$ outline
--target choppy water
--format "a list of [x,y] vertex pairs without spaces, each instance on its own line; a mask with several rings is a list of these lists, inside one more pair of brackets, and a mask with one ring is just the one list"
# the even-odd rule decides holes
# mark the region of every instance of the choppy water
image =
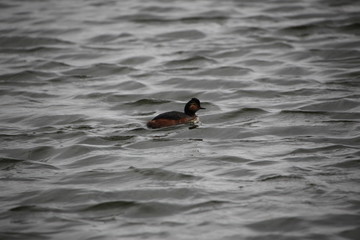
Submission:
[[[98,0],[66,1],[7,1],[0,2],[0,100],[1,148],[0,239],[318,239],[360,239],[360,133],[360,13],[359,1],[309,1],[220,1],[211,0],[189,1],[102,1]],[[169,110],[182,110],[185,103],[192,97],[198,97],[207,109],[199,112],[203,125],[194,129],[183,126],[157,130],[146,129],[145,123],[157,114]]]

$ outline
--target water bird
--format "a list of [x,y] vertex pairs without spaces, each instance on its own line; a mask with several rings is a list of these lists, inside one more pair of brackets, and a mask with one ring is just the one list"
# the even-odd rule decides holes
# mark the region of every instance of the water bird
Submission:
[[193,98],[185,105],[184,110],[184,112],[174,111],[166,112],[159,115],[158,115],[151,120],[147,123],[147,127],[152,128],[158,128],[167,127],[175,125],[190,123],[198,123],[199,121],[199,117],[195,114],[198,110],[206,108],[201,107],[199,99],[195,98]]

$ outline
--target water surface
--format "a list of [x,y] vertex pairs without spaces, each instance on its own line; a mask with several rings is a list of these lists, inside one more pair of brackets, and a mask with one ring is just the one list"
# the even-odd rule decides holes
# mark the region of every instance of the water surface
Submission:
[[[204,0],[196,1],[129,1],[69,0],[63,1],[2,1],[0,20],[0,116],[1,138],[0,167],[1,189],[0,238],[5,239],[296,239],[360,239],[359,169],[360,165],[360,100],[360,60],[359,19],[360,5],[355,1],[221,1]],[[198,112],[203,124],[196,128],[181,126],[154,130],[146,129],[146,122],[161,112],[182,109],[191,97],[198,97],[206,109]]]

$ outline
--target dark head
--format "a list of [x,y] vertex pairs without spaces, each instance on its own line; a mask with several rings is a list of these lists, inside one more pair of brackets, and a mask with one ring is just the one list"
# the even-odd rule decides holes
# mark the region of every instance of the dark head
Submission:
[[184,110],[185,114],[189,115],[190,116],[195,116],[195,114],[198,110],[202,109],[206,109],[202,107],[201,108],[200,101],[196,98],[192,98],[185,106]]

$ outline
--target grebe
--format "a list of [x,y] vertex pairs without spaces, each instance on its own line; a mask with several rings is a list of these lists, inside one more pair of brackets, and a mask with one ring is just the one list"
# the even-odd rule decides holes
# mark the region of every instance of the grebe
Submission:
[[185,105],[184,109],[184,113],[182,112],[175,111],[167,112],[161,114],[157,116],[147,123],[147,127],[152,128],[159,128],[171,126],[181,124],[191,123],[195,123],[199,121],[199,120],[195,113],[199,110],[202,109],[206,109],[202,107],[201,108],[200,102],[197,98],[193,98]]

